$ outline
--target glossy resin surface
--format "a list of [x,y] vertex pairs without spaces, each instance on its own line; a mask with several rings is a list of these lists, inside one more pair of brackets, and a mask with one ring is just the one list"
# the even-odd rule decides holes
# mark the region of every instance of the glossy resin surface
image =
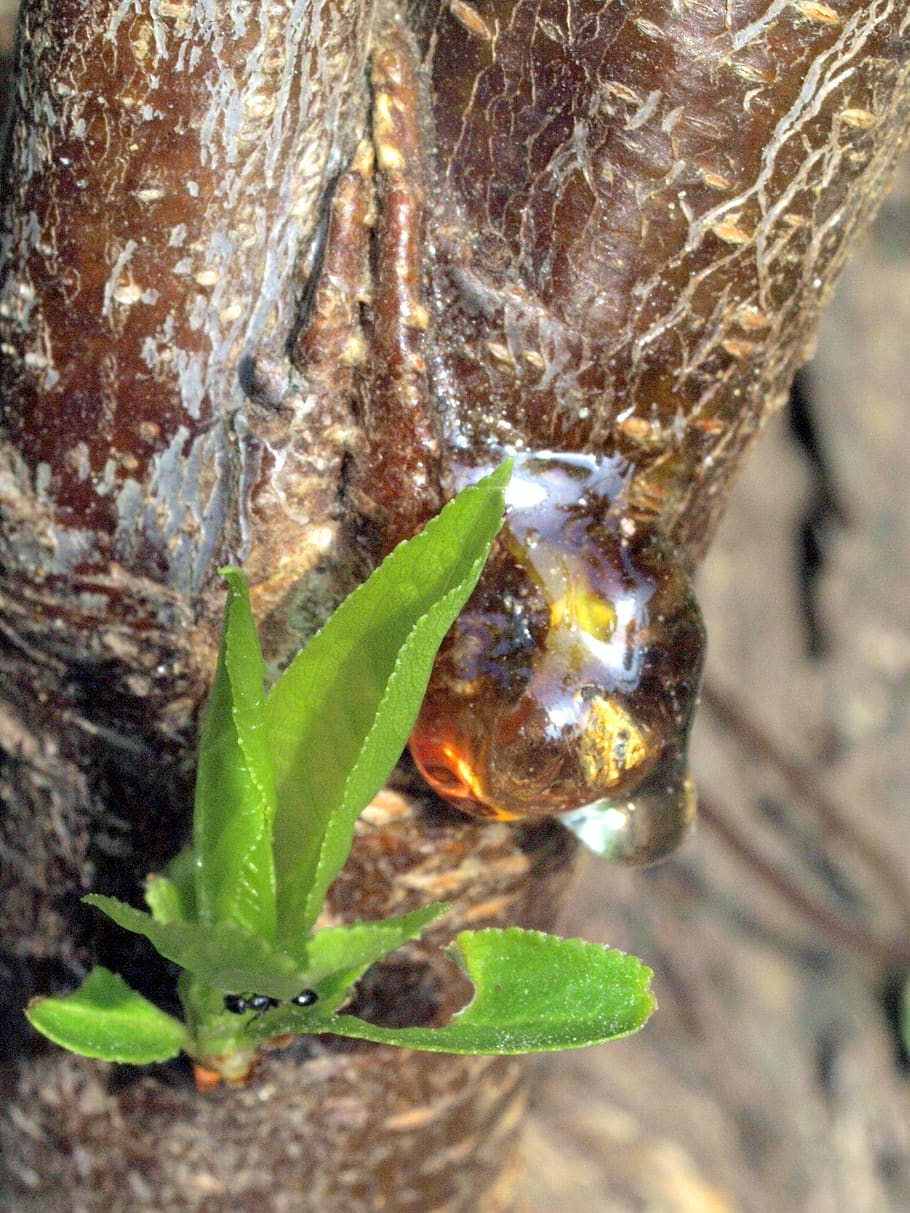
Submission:
[[635,522],[623,507],[623,489],[630,469],[624,461],[549,453],[518,456],[509,492],[507,521],[477,589],[441,649],[409,748],[419,768],[438,793],[468,814],[504,819],[577,811],[596,805],[602,852],[629,862],[653,862],[678,844],[694,819],[694,797],[687,772],[686,749],[704,656],[704,627],[688,576],[658,533]]

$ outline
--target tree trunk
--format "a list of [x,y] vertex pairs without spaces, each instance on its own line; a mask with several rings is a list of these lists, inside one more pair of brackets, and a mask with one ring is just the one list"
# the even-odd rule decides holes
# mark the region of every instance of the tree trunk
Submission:
[[[5,425],[0,457],[3,794],[4,1197],[10,1210],[166,1209],[473,1210],[510,1210],[522,1089],[517,1061],[445,1058],[317,1041],[266,1056],[252,1086],[198,1096],[181,1065],[128,1074],[35,1045],[20,1012],[31,993],[69,990],[91,960],[102,959],[159,1002],[170,998],[168,976],[140,947],[110,936],[77,902],[89,888],[137,900],[142,877],[165,863],[188,833],[194,727],[213,662],[219,562],[245,562],[270,657],[278,663],[304,640],[368,562],[421,522],[462,475],[513,448],[618,454],[630,462],[629,517],[661,525],[690,566],[704,553],[736,468],[812,345],[819,310],[849,249],[875,208],[910,125],[910,21],[898,0],[680,5],[669,0],[415,3],[401,12],[343,0],[224,6],[25,0],[20,18],[16,93],[4,164],[0,379]],[[478,824],[459,817],[405,775],[360,821],[353,856],[329,899],[336,919],[373,918],[444,896],[458,903],[444,930],[511,922],[550,927],[574,849],[558,825]],[[420,944],[364,983],[360,1006],[393,1022],[437,1022],[464,993]]]

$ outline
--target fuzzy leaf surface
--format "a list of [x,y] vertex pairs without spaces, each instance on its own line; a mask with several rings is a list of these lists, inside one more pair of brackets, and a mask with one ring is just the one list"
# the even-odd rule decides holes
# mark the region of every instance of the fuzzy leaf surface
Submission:
[[404,748],[424,694],[438,645],[473,589],[502,520],[509,464],[458,496],[414,538],[398,546],[364,584],[349,597],[276,682],[267,699],[266,715],[276,779],[278,805],[274,825],[280,940],[289,942],[306,935],[317,917],[328,888],[349,855],[355,819],[381,787]]
[[270,830],[275,809],[275,782],[264,717],[264,665],[251,612],[246,578],[238,568],[222,569],[228,585],[221,645],[213,686],[200,739],[193,822],[193,851],[195,859],[195,888],[200,918],[210,922],[233,922],[272,941],[276,933],[275,879]]
[[[309,1016],[323,1019],[348,999],[353,985],[369,967],[408,941],[419,937],[426,927],[443,916],[451,908],[447,903],[435,903],[395,918],[323,929],[317,932],[295,953],[306,970],[305,986],[317,991],[319,1002],[304,1012]],[[299,1031],[299,1008],[279,1008],[250,1022],[247,1035],[258,1041],[286,1031]],[[285,1030],[285,1021],[291,1025]]]
[[474,999],[443,1028],[380,1028],[353,1016],[337,1015],[312,1030],[426,1051],[461,1054],[515,1054],[582,1047],[629,1035],[642,1027],[656,1005],[650,987],[651,972],[634,957],[577,939],[565,939],[517,928],[460,933],[449,952],[463,968],[477,989]]
[[305,974],[295,959],[268,942],[231,923],[215,923],[176,921],[158,922],[150,915],[114,898],[91,893],[82,900],[98,908],[122,928],[147,938],[159,953],[221,992],[255,992],[281,999],[291,998],[303,986]]
[[144,890],[144,899],[152,916],[156,923],[163,924],[184,920],[183,906],[178,888],[172,880],[165,876],[154,874],[146,879]]
[[318,931],[307,941],[304,952],[308,979],[315,984],[342,970],[358,969],[361,974],[368,967],[405,943],[420,936],[426,927],[446,914],[451,907],[449,903],[433,903],[413,911],[388,919],[327,928]]
[[182,1022],[164,1012],[130,988],[121,977],[102,967],[96,967],[89,974],[79,989],[66,997],[34,999],[26,1010],[26,1016],[36,1029],[55,1043],[83,1056],[114,1062],[141,1064],[166,1061],[176,1056],[188,1043],[188,1033]]
[[165,872],[152,874],[145,880],[144,899],[157,922],[177,921],[191,921],[199,918],[195,889],[195,860],[191,846],[186,846],[168,863]]

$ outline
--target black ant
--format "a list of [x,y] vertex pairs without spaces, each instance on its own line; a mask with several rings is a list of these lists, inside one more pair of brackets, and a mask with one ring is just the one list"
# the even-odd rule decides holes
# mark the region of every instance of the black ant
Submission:
[[289,1000],[280,1000],[264,994],[253,994],[248,996],[233,994],[224,995],[224,1007],[226,1011],[235,1014],[242,1014],[252,1011],[260,1015],[269,1010],[279,1006],[285,1001],[292,1005],[300,1007],[308,1007],[314,1005],[318,1000],[318,995],[315,990],[306,988]]

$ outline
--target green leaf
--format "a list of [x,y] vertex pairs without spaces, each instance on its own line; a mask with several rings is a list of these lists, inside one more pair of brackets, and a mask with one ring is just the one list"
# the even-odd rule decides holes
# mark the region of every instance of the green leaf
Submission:
[[[352,986],[370,966],[409,941],[420,936],[426,927],[443,916],[451,907],[445,903],[435,903],[406,914],[385,920],[325,928],[317,932],[295,953],[306,973],[300,988],[313,988],[317,993],[320,1001],[311,1009],[306,1009],[305,1014],[324,1018],[349,998]],[[250,1023],[247,1033],[255,1039],[265,1039],[284,1031],[284,1008],[279,1008]],[[299,1008],[287,1008],[293,1018],[287,1031],[299,1030]]]
[[447,903],[434,903],[397,917],[371,922],[363,922],[319,930],[306,942],[305,959],[308,983],[315,985],[339,971],[357,970],[358,976],[372,964],[407,942],[420,936],[426,927],[446,914],[452,907]]
[[84,896],[83,901],[98,908],[122,928],[147,938],[159,953],[222,992],[257,992],[281,999],[292,997],[305,983],[305,973],[295,959],[260,937],[256,936],[229,922],[216,923],[176,921],[158,922],[151,916],[114,898],[96,894]]
[[271,825],[275,809],[275,784],[264,720],[263,661],[250,607],[247,583],[240,569],[228,568],[221,570],[229,585],[217,668],[200,741],[194,812],[193,847],[196,864],[195,885],[200,917],[209,922],[233,922],[269,939],[276,937],[275,878],[271,842]]
[[185,846],[168,864],[163,874],[153,874],[147,879],[144,894],[146,903],[157,921],[192,921],[198,918],[195,890],[196,863],[191,846]]
[[427,1051],[466,1054],[511,1054],[577,1048],[628,1035],[642,1027],[656,1004],[649,988],[651,973],[637,959],[595,944],[512,928],[461,933],[450,949],[477,988],[475,998],[444,1028],[381,1028],[352,1016],[335,1016],[311,1030]]
[[148,877],[145,883],[144,898],[154,921],[160,924],[166,924],[185,920],[183,906],[178,888],[168,877],[155,874]]
[[36,1029],[55,1043],[83,1056],[115,1062],[142,1064],[167,1061],[175,1056],[188,1045],[188,1033],[183,1023],[162,1011],[132,989],[118,975],[98,966],[90,972],[78,991],[63,998],[41,998],[33,1000],[24,1013]]
[[328,888],[349,855],[355,819],[385,781],[405,745],[422,700],[438,645],[475,585],[502,518],[510,465],[506,465],[459,495],[417,536],[396,548],[365,583],[348,598],[275,684],[267,700],[266,711],[279,802],[273,827],[277,871],[279,937],[284,940],[302,937],[315,922]]

